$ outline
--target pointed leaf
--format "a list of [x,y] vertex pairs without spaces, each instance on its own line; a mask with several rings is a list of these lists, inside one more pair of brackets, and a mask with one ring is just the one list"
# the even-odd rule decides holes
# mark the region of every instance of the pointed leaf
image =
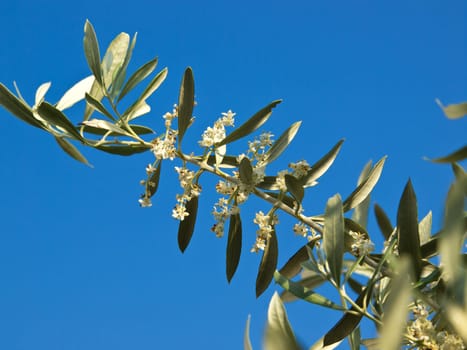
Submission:
[[[356,206],[352,214],[352,219],[366,229],[368,221],[368,215],[370,200],[370,195],[368,195],[366,199],[362,201],[359,205]],[[368,177],[371,170],[372,163],[370,160],[364,167],[358,179],[357,186],[364,182]]]
[[78,149],[64,138],[62,137],[55,137],[56,142],[57,142],[62,149],[63,150],[70,156],[76,160],[77,160],[89,166],[91,166],[87,160],[78,150]]
[[[296,282],[300,286],[304,287],[304,291],[299,292],[304,294],[302,295],[306,295],[305,290],[312,290],[318,287],[328,281],[321,275],[312,271],[307,271],[307,276]],[[283,293],[281,295],[281,299],[285,302],[290,302],[301,299],[289,291],[284,289]],[[312,296],[316,299],[317,295],[315,294]],[[292,286],[289,282],[289,288]]]
[[118,126],[109,122],[105,120],[97,119],[92,119],[88,121],[84,121],[81,123],[87,127],[89,127],[110,131],[115,134],[120,135],[124,135],[129,136],[130,134],[126,131]]
[[[133,51],[135,46],[137,37],[137,33],[135,33],[132,40],[130,45],[125,55],[124,61],[119,69],[117,70],[110,92],[113,101],[119,95],[126,77],[127,68],[132,56]],[[121,99],[119,98],[117,102]]]
[[445,106],[438,100],[435,100],[442,109],[447,118],[452,119],[458,119],[466,115],[467,115],[467,102],[465,102],[457,104],[452,104]]
[[227,150],[227,146],[225,145],[224,145],[216,148],[215,149],[216,167],[218,167],[221,165]]
[[222,141],[216,145],[218,147],[222,145],[230,143],[246,136],[250,134],[256,130],[268,120],[272,113],[272,109],[276,107],[283,100],[276,100],[271,103],[259,111],[243,124],[233,131],[228,135]]
[[[83,122],[82,125],[84,126],[83,130],[84,132],[96,135],[101,135],[108,134],[109,130],[100,128],[94,127],[87,125],[86,126],[87,122]],[[136,134],[141,135],[150,134],[154,134],[153,130],[147,127],[138,125],[130,124],[127,126],[130,127]],[[112,136],[128,136],[128,132],[124,130],[123,129],[124,133],[112,131],[109,135]]]
[[450,163],[459,162],[467,158],[467,146],[463,146],[463,147],[453,152],[446,156],[433,159],[431,159],[432,162],[439,163]]
[[100,53],[97,39],[96,34],[92,25],[87,19],[84,28],[84,33],[85,33],[83,42],[84,44],[84,50],[87,62],[89,67],[91,71],[94,75],[98,83],[102,86],[103,81],[100,60]]
[[290,193],[297,203],[297,208],[301,207],[301,205],[304,195],[304,189],[301,183],[297,178],[292,175],[288,174],[287,173],[284,177],[285,182],[288,192]]
[[432,219],[432,213],[430,210],[427,215],[421,220],[419,224],[419,228],[420,244],[422,245],[426,243],[431,239]]
[[185,71],[180,87],[178,109],[178,141],[180,146],[185,133],[191,122],[193,115],[195,90],[193,72],[190,66]]
[[240,258],[241,254],[242,242],[242,225],[241,221],[240,214],[233,214],[230,218],[229,226],[227,247],[226,256],[226,273],[228,282],[230,282],[237,268]]
[[156,67],[158,62],[158,58],[154,58],[154,59],[148,62],[135,71],[124,86],[119,96],[117,101],[119,101],[129,92],[153,72]]
[[359,185],[346,199],[343,203],[343,207],[344,213],[354,208],[363,201],[364,201],[371,192],[378,181],[380,177],[384,164],[386,157],[384,157],[378,161],[370,172],[366,180]]
[[288,320],[287,314],[283,304],[276,291],[270,302],[268,310],[268,317],[265,335],[265,349],[270,350],[300,350],[300,347],[296,341],[295,336]]
[[76,139],[83,142],[85,141],[78,131],[76,131],[75,127],[62,112],[47,102],[43,102],[37,109],[37,111],[42,118],[51,124],[61,128],[68,132],[72,136]]
[[301,120],[291,125],[273,144],[269,150],[265,153],[264,157],[261,162],[262,163],[266,164],[270,163],[280,156],[283,152],[293,140],[301,124]]
[[108,47],[102,61],[101,69],[103,76],[104,85],[108,90],[112,84],[117,72],[122,66],[126,57],[130,41],[130,36],[126,33],[122,32],[114,38]]
[[[93,100],[101,101],[104,96],[104,94],[102,86],[94,79],[94,81],[92,84],[91,88],[87,93],[95,99]],[[94,108],[86,103],[86,105],[84,113],[83,120],[88,120],[93,112],[94,112]]]
[[[453,172],[455,176],[458,181],[466,181],[464,180],[467,176],[467,174],[463,168],[463,167],[456,163],[453,163],[451,164]],[[467,197],[467,192],[465,194]]]
[[260,263],[256,280],[256,296],[257,298],[266,290],[273,278],[275,270],[277,265],[278,253],[278,247],[276,233],[274,227],[271,233],[271,237],[269,238]]
[[51,84],[52,83],[48,82],[38,86],[40,87],[36,90],[35,99],[35,106],[37,106],[44,101],[45,96],[51,85]]
[[[94,99],[92,96],[86,93],[85,96],[86,102],[93,108],[98,111],[105,116],[106,116],[111,120],[115,120],[115,119],[112,115],[99,100]],[[87,122],[85,121],[82,123],[84,124]]]
[[186,204],[186,210],[189,215],[183,219],[185,220],[180,221],[178,233],[178,243],[180,251],[183,253],[187,247],[192,237],[194,230],[197,217],[198,203],[198,196],[193,196]]
[[154,172],[151,176],[146,184],[146,196],[147,198],[151,198],[156,192],[158,188],[160,177],[162,161],[159,161]]
[[72,106],[85,98],[85,94],[89,92],[95,80],[94,76],[92,75],[85,78],[78,82],[69,89],[65,93],[55,106],[58,110],[62,111]]
[[285,263],[283,267],[279,270],[280,274],[289,279],[295,277],[302,269],[302,263],[309,260],[309,256],[308,251],[309,248],[313,248],[315,242],[310,242],[302,247]]
[[239,175],[240,179],[243,184],[249,185],[253,184],[253,169],[250,161],[248,158],[244,157],[240,162],[239,167]]
[[339,287],[340,286],[344,249],[344,222],[342,202],[339,194],[337,194],[328,200],[326,207],[324,220],[323,249],[326,255],[326,259],[330,270],[331,276]]
[[378,225],[386,241],[387,240],[388,240],[394,229],[392,224],[391,224],[390,220],[384,211],[379,205],[375,204],[374,206],[374,210],[377,222]]
[[44,127],[34,116],[31,108],[7,89],[4,85],[0,83],[0,104],[12,114],[23,121],[29,124],[38,128],[44,129]]
[[418,217],[417,202],[414,190],[413,189],[411,181],[409,180],[400,199],[397,215],[398,243],[399,255],[402,257],[408,255],[415,280],[416,282],[420,276],[422,266],[420,246],[420,241],[418,227]]
[[110,145],[104,145],[94,146],[95,148],[105,152],[107,153],[124,156],[129,156],[134,154],[141,153],[148,151],[149,151],[149,148],[145,146],[140,146],[142,145],[138,143],[136,144],[132,144]]
[[250,323],[251,317],[252,316],[248,315],[244,333],[244,350],[253,350],[250,338]]
[[330,167],[333,163],[338,154],[343,143],[345,139],[341,139],[330,151],[314,164],[313,164],[305,177],[301,179],[304,187],[312,186],[318,178],[322,176]]

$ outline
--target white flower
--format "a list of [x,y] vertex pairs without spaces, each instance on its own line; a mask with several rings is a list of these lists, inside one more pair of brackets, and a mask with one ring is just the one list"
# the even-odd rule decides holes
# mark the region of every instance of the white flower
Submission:
[[296,163],[290,163],[289,166],[293,171],[293,173],[292,173],[296,178],[300,178],[306,175],[307,173],[311,168],[305,159]]
[[221,120],[223,125],[226,126],[234,126],[234,117],[236,114],[237,113],[233,113],[230,109],[228,112],[224,113],[222,113],[222,117]]
[[152,205],[151,199],[148,197],[145,196],[140,199],[139,200],[140,206],[143,207],[151,207]]
[[308,232],[309,231],[307,226],[305,224],[301,223],[296,223],[293,228],[294,233],[297,235],[304,237],[306,237]]
[[354,239],[354,241],[351,246],[351,248],[352,252],[358,256],[368,255],[370,253],[374,250],[374,245],[364,234],[357,232],[353,231],[349,231],[350,236]]
[[185,206],[177,203],[175,207],[172,212],[172,217],[173,217],[178,220],[183,221],[186,216],[189,216],[189,213],[186,212],[186,210]]

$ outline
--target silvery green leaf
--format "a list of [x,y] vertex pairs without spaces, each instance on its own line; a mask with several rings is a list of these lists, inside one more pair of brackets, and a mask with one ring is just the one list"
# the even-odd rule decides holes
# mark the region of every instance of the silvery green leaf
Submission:
[[223,140],[216,145],[217,147],[226,144],[230,143],[246,136],[250,134],[256,130],[268,120],[272,113],[272,109],[276,107],[283,100],[276,100],[271,103],[259,111],[243,124],[241,125],[224,138]]
[[29,124],[38,128],[44,129],[43,124],[34,117],[32,110],[26,103],[18,98],[12,93],[2,84],[0,82],[0,105],[1,105],[12,114],[23,121]]
[[447,118],[452,119],[458,119],[467,115],[467,102],[463,102],[458,104],[452,104],[445,106],[438,100],[435,100],[442,109]]
[[292,278],[296,276],[302,269],[302,263],[309,260],[308,248],[313,248],[315,242],[310,242],[301,247],[284,265],[279,271],[281,275],[282,275],[286,278]]
[[342,201],[339,194],[337,194],[328,200],[326,207],[324,219],[323,248],[330,271],[331,276],[339,287],[342,279],[339,277],[341,276],[344,250],[344,222]]
[[133,74],[128,80],[124,86],[118,98],[118,102],[129,92],[136,86],[153,72],[156,67],[158,62],[158,58],[154,58],[142,66],[137,70]]
[[227,146],[226,145],[222,145],[222,146],[215,148],[216,167],[220,167],[220,166],[222,163],[227,150]]
[[92,75],[85,78],[78,82],[69,89],[65,93],[55,106],[57,109],[62,111],[72,106],[76,103],[84,99],[86,94],[90,91],[95,79],[93,75]]
[[[368,215],[370,200],[370,195],[368,195],[367,198],[354,208],[352,215],[352,219],[366,229],[368,221]],[[364,167],[358,179],[357,186],[364,182],[368,177],[371,169],[372,163],[370,160]]]
[[245,157],[240,161],[239,168],[239,175],[241,182],[248,185],[253,183],[253,169],[250,160],[246,157]]
[[391,224],[390,220],[387,215],[381,207],[377,204],[375,204],[374,207],[375,216],[377,221],[377,223],[386,241],[387,240],[388,240],[394,229],[393,225]]
[[[326,279],[322,275],[312,271],[307,271],[309,272],[308,276],[301,279],[296,282],[293,282],[301,286],[310,291],[318,287],[326,282]],[[283,293],[281,295],[281,299],[285,302],[290,302],[295,301],[301,299],[290,291],[284,289]],[[316,298],[317,296],[315,293],[314,297]],[[289,289],[291,286],[289,282]],[[303,291],[303,295],[307,295],[304,293]],[[296,291],[297,295],[299,293]]]
[[264,342],[265,346],[265,350],[300,350],[300,347],[297,342],[294,334],[289,322],[285,308],[277,292],[276,291],[273,295],[269,304],[267,322]]
[[127,117],[128,120],[133,120],[137,118],[150,112],[151,110],[151,108],[146,102],[142,101],[137,108],[133,109],[129,115]]
[[417,281],[420,276],[422,267],[420,244],[420,238],[418,228],[418,217],[417,200],[410,180],[409,179],[400,200],[397,215],[398,244],[399,254],[401,257],[405,256],[409,257],[415,281]]
[[340,306],[332,302],[332,301],[318,293],[314,292],[314,291],[307,288],[299,283],[292,280],[286,278],[276,271],[274,274],[274,278],[277,283],[285,290],[293,294],[298,298],[302,300],[328,308],[336,310],[344,310]]
[[264,250],[262,258],[260,263],[256,280],[256,297],[258,298],[267,288],[272,281],[277,264],[278,254],[278,249],[277,238],[276,233],[274,227],[270,237],[267,241],[267,244]]
[[288,174],[287,173],[284,177],[285,182],[288,192],[290,193],[297,203],[297,207],[301,207],[301,205],[304,195],[304,189],[300,181],[292,175]]
[[314,164],[311,167],[306,176],[302,179],[303,187],[309,187],[314,185],[316,180],[324,174],[330,167],[333,163],[339,152],[344,140],[342,139],[325,155],[319,160]]
[[253,350],[250,338],[250,321],[251,317],[249,314],[246,323],[244,334],[244,350]]
[[92,120],[82,122],[83,125],[88,126],[94,128],[106,130],[119,135],[124,135],[128,136],[132,135],[130,134],[125,130],[116,125],[109,122],[105,120],[97,119],[90,119]]
[[[106,116],[111,120],[115,120],[115,119],[112,115],[99,100],[94,99],[92,96],[86,93],[85,92],[85,97],[87,104],[88,104],[93,108],[98,111],[105,116]],[[87,122],[85,121],[82,123],[84,124]]]
[[178,142],[180,146],[186,131],[190,124],[193,116],[195,89],[193,73],[191,67],[187,67],[185,71],[181,84],[179,93],[178,112]]
[[89,67],[91,71],[94,75],[98,83],[102,86],[103,81],[101,67],[100,57],[100,53],[97,39],[96,34],[92,25],[87,19],[84,28],[84,33],[85,33],[83,42],[84,44],[84,50],[87,62]]
[[75,128],[75,127],[62,112],[47,102],[43,102],[38,106],[37,111],[40,116],[45,120],[51,124],[61,128],[67,132],[77,140],[84,142],[86,141],[83,138]]
[[103,75],[103,80],[105,88],[109,89],[112,84],[115,77],[118,71],[122,66],[126,57],[130,41],[130,38],[128,34],[122,32],[114,38],[108,47],[104,56],[102,60],[101,66],[101,70]]
[[107,153],[124,156],[129,156],[134,154],[141,153],[145,152],[149,150],[149,148],[145,146],[143,146],[139,143],[133,143],[135,144],[130,144],[110,145],[106,145],[92,146],[98,149]]
[[130,45],[125,55],[124,61],[119,69],[117,70],[110,92],[113,101],[119,95],[126,77],[127,68],[132,56],[133,51],[135,46],[137,37],[137,33],[135,33],[132,40]]
[[54,137],[59,146],[69,155],[76,160],[77,160],[89,166],[91,166],[87,160],[78,150],[78,149],[64,138],[62,137],[56,137],[57,136]]
[[300,127],[302,121],[298,121],[291,125],[273,144],[269,150],[265,153],[262,163],[266,164],[270,163],[280,156],[282,153],[288,146],[294,138]]
[[37,90],[36,89],[35,100],[35,106],[37,106],[43,102],[46,94],[49,89],[51,85],[50,81],[45,83],[41,84]]
[[432,213],[430,210],[427,215],[420,221],[419,226],[420,244],[422,245],[426,243],[431,239],[432,219]]
[[[89,91],[85,92],[87,93],[91,96],[92,96],[94,100],[101,101],[104,96],[104,94],[102,86],[94,79],[94,80]],[[88,120],[93,112],[94,112],[94,108],[86,103],[83,119],[84,120]]]
[[365,181],[360,184],[343,202],[343,207],[344,213],[354,208],[367,198],[367,197],[371,192],[378,181],[380,177],[386,158],[385,156],[375,164],[375,165],[368,175]]
[[194,232],[195,225],[197,217],[198,205],[198,196],[193,196],[186,204],[186,211],[189,215],[182,220],[179,225],[178,236],[178,243],[180,251],[183,253],[187,247],[191,239]]
[[459,149],[443,157],[442,157],[431,159],[432,162],[439,163],[452,163],[461,161],[467,158],[467,146],[464,146]]
[[410,269],[410,260],[401,258],[397,267],[397,274],[392,280],[389,296],[387,301],[384,306],[383,322],[384,326],[381,329],[379,345],[381,350],[389,350],[400,349],[403,334],[406,327],[407,318],[409,309],[408,306],[410,302],[411,288],[409,279]]
[[[137,135],[154,134],[153,130],[145,126],[136,125],[132,124],[129,124],[128,127],[130,127]],[[89,126],[82,123],[84,126],[82,130],[87,133],[93,134],[96,135],[103,135],[108,134],[108,130]],[[108,135],[113,136],[127,136],[128,132],[126,130],[124,134],[115,132],[112,132]]]
[[228,236],[227,248],[226,255],[226,274],[228,282],[230,282],[237,268],[240,259],[242,244],[242,225],[241,221],[240,214],[232,214],[230,217]]

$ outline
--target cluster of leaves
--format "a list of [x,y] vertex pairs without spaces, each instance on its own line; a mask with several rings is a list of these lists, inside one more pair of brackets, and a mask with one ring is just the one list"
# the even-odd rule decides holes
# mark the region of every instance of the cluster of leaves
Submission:
[[[131,41],[128,34],[122,32],[112,41],[102,59],[94,28],[87,21],[84,30],[84,52],[92,74],[70,88],[56,104],[44,101],[50,82],[38,87],[33,107],[26,102],[15,85],[17,96],[0,83],[0,104],[19,119],[52,135],[62,149],[76,160],[90,164],[70,140],[113,154],[126,156],[147,151],[154,152],[155,160],[147,169],[148,178],[145,182],[145,191],[140,202],[148,207],[157,190],[163,161],[177,159],[181,160],[183,171],[190,172],[188,165],[197,169],[183,185],[185,193],[180,197],[178,243],[182,252],[187,248],[193,235],[198,212],[199,180],[204,172],[213,174],[233,187],[227,202],[230,210],[223,220],[229,220],[226,254],[226,278],[232,280],[239,263],[242,247],[242,221],[239,206],[251,195],[261,198],[271,206],[267,214],[266,232],[256,282],[256,296],[260,296],[273,280],[283,288],[283,295],[274,294],[269,307],[265,341],[265,349],[300,349],[288,320],[283,302],[297,299],[344,312],[341,320],[310,349],[334,348],[348,337],[352,349],[358,349],[362,343],[373,349],[396,349],[402,343],[414,348],[427,348],[442,341],[417,329],[417,307],[424,307],[423,320],[432,326],[434,335],[444,334],[444,341],[467,342],[467,335],[463,326],[467,323],[467,260],[462,252],[466,235],[465,197],[467,193],[467,175],[458,163],[467,157],[466,147],[433,161],[451,163],[456,179],[447,196],[444,228],[439,233],[431,234],[431,212],[419,222],[416,196],[410,180],[406,185],[399,204],[396,226],[392,224],[382,208],[375,204],[374,212],[385,241],[384,250],[378,254],[374,253],[367,225],[371,193],[382,173],[385,157],[373,165],[371,161],[364,167],[355,190],[344,199],[338,194],[329,199],[322,214],[303,216],[306,193],[332,165],[344,143],[342,139],[310,167],[304,162],[301,174],[285,170],[275,175],[266,175],[265,168],[278,158],[293,140],[299,129],[300,122],[294,123],[260,153],[240,156],[227,154],[227,145],[251,135],[267,121],[280,100],[271,102],[223,138],[204,146],[201,155],[185,154],[182,150],[182,141],[192,123],[195,103],[195,87],[192,69],[187,67],[181,82],[178,104],[165,120],[166,132],[158,135],[148,126],[134,124],[133,120],[150,112],[147,101],[167,77],[167,68],[154,75],[135,101],[122,110],[120,102],[156,70],[157,58],[150,60],[127,78],[127,70],[136,41],[136,34]],[[281,269],[277,269],[279,248],[274,217],[279,212],[292,216],[304,232],[311,232],[307,243],[292,256]],[[361,339],[359,325],[363,318],[369,319],[380,333],[380,339]],[[83,99],[86,103],[82,120],[76,125],[62,112]],[[459,118],[467,112],[466,103],[442,107],[449,118]],[[325,282],[333,286],[340,296],[340,301],[334,301],[315,290]],[[248,320],[245,335],[245,350],[251,349]],[[90,119],[95,110],[102,117]],[[177,129],[172,128],[172,119],[177,119]]]

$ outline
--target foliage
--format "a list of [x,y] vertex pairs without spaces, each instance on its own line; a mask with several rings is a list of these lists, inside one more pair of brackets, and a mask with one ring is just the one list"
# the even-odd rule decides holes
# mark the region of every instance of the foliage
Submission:
[[[444,226],[440,232],[431,233],[431,212],[419,222],[416,195],[410,179],[402,193],[394,227],[381,206],[375,205],[374,212],[385,242],[383,251],[377,254],[366,226],[370,201],[370,194],[380,178],[386,158],[365,166],[354,191],[343,199],[338,193],[328,200],[324,212],[311,216],[304,216],[305,196],[332,165],[344,143],[342,139],[310,167],[306,160],[288,164],[289,168],[267,175],[266,167],[278,159],[295,137],[300,127],[300,122],[295,122],[274,142],[270,133],[264,133],[248,142],[249,147],[245,154],[229,155],[226,148],[233,142],[250,136],[268,120],[280,100],[271,102],[228,134],[226,128],[235,126],[235,113],[228,111],[205,130],[199,143],[199,154],[182,152],[182,142],[192,123],[195,104],[195,86],[192,68],[187,68],[182,79],[178,102],[172,111],[164,115],[165,132],[156,136],[149,126],[134,124],[136,119],[151,112],[147,101],[168,76],[166,67],[156,74],[157,58],[152,59],[128,76],[127,68],[136,42],[136,36],[130,41],[129,34],[121,33],[110,44],[102,59],[94,27],[87,21],[84,28],[84,52],[91,74],[70,88],[57,103],[46,102],[45,97],[51,83],[42,84],[37,90],[34,103],[31,107],[16,88],[16,95],[0,83],[0,104],[19,119],[52,135],[63,150],[73,158],[85,164],[89,163],[72,141],[112,154],[127,156],[148,151],[154,154],[154,162],[146,167],[147,180],[143,181],[144,192],[139,201],[142,207],[149,207],[158,188],[162,164],[178,159],[182,165],[176,168],[183,191],[178,197],[172,216],[179,220],[178,243],[182,253],[187,248],[195,230],[202,174],[210,173],[220,178],[215,189],[221,196],[212,212],[216,222],[212,230],[219,237],[223,237],[227,220],[226,278],[231,282],[241,258],[242,238],[242,219],[245,203],[251,195],[258,197],[267,203],[269,209],[255,213],[254,223],[258,225],[257,236],[251,251],[262,253],[256,280],[256,296],[260,296],[273,280],[283,288],[283,295],[274,294],[270,302],[264,345],[266,349],[301,349],[287,318],[284,302],[298,299],[324,307],[342,311],[342,318],[310,349],[332,349],[347,338],[352,350],[364,345],[370,349],[397,349],[403,344],[410,348],[433,349],[462,349],[467,341],[467,258],[463,252],[466,234],[465,197],[467,193],[467,175],[458,162],[467,157],[466,147],[432,161],[451,164],[455,177],[447,195]],[[282,268],[277,269],[279,247],[277,233],[278,213],[290,215],[297,221],[292,231],[307,238],[308,242],[292,256]],[[381,336],[377,339],[361,339],[359,326],[363,318],[371,320]],[[63,112],[83,99],[86,103],[82,120],[76,126]],[[448,118],[456,119],[467,113],[466,103],[444,107],[439,103]],[[315,291],[324,282],[334,286],[341,299],[336,301]],[[135,100],[122,110],[120,102],[152,75]],[[248,319],[245,333],[244,348],[251,349]],[[95,111],[100,116],[91,118]]]

